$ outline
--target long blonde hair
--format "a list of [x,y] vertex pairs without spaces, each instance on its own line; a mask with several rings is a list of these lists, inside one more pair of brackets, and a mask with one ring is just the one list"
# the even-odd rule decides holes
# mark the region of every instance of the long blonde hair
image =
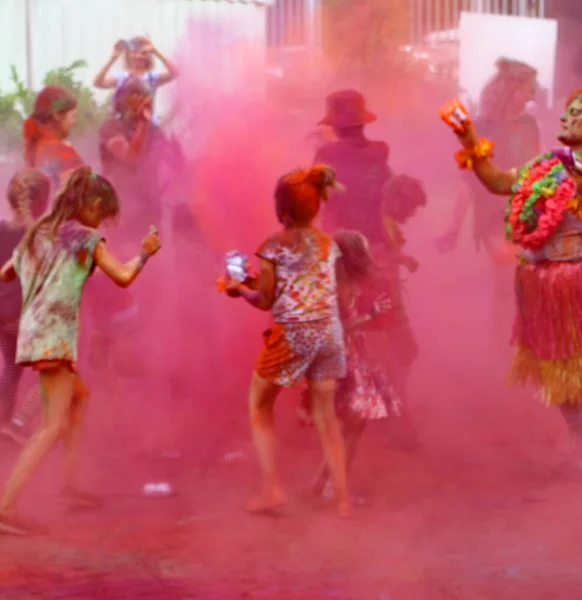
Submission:
[[117,217],[120,209],[118,196],[110,182],[102,176],[94,172],[87,166],[83,166],[76,169],[71,175],[63,188],[54,199],[50,212],[39,219],[32,225],[25,235],[21,243],[23,248],[32,253],[34,252],[34,241],[39,229],[45,225],[49,225],[49,236],[53,236],[61,225],[66,221],[76,219],[89,202],[100,199],[100,209],[104,219]]

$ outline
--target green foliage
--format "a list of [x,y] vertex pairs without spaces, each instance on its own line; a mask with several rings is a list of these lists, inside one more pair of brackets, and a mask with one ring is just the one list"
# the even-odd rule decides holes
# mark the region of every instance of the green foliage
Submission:
[[70,90],[74,93],[78,100],[77,117],[77,123],[75,127],[75,135],[81,135],[96,128],[102,121],[108,110],[109,102],[102,104],[98,104],[94,96],[93,89],[80,81],[77,77],[77,71],[87,67],[87,63],[83,60],[78,60],[65,67],[60,67],[50,71],[46,74],[42,85],[53,85],[62,87]]
[[[78,99],[76,134],[80,135],[96,129],[108,113],[109,101],[99,104],[95,98],[92,88],[83,83],[78,76],[78,71],[87,67],[86,61],[78,60],[67,66],[54,69],[48,72],[43,79],[43,86],[50,85],[55,85],[63,87],[72,91]],[[6,151],[16,149],[21,144],[21,132],[23,120],[32,110],[37,91],[28,89],[14,66],[11,66],[11,75],[10,79],[13,87],[12,91],[0,90],[0,135]]]

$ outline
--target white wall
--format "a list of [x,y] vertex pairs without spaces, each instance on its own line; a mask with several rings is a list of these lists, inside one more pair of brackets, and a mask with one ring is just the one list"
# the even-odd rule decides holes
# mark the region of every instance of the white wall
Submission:
[[472,102],[478,102],[483,87],[496,71],[495,62],[501,57],[524,61],[538,70],[538,83],[548,91],[550,106],[553,106],[554,78],[558,28],[557,20],[534,18],[527,18],[501,15],[462,13],[460,25],[460,59],[459,80],[460,86],[468,96]]
[[[161,50],[171,56],[187,44],[189,69],[204,71],[209,60],[221,65],[221,76],[226,86],[236,82],[236,56],[232,54],[236,43],[245,40],[262,49],[262,55],[256,58],[259,65],[264,61],[266,25],[265,4],[270,4],[271,0],[246,1],[206,0],[28,0],[30,5],[31,43],[31,71],[33,88],[38,89],[46,72],[60,66],[66,66],[77,59],[83,59],[90,65],[82,72],[85,82],[90,83],[98,70],[107,59],[116,40],[148,34]],[[22,79],[26,79],[27,65],[26,38],[26,0],[0,0],[0,54],[3,58],[0,73],[0,88],[4,91],[11,90],[9,65],[15,65]],[[210,43],[203,37],[198,45],[187,31],[196,31],[202,24],[208,32],[214,32]],[[164,105],[163,93],[159,104]]]

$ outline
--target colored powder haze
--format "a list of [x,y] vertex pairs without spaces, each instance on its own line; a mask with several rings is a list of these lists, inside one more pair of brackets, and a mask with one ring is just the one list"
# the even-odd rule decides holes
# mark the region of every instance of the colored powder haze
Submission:
[[[270,318],[243,303],[217,294],[214,281],[222,272],[223,252],[236,248],[251,255],[263,239],[277,229],[271,196],[277,176],[299,165],[310,164],[316,147],[307,137],[324,113],[324,95],[353,81],[294,81],[285,94],[303,99],[301,112],[263,104],[254,92],[254,49],[233,40],[239,62],[248,65],[247,84],[230,94],[218,94],[213,83],[218,65],[197,60],[195,69],[188,61],[189,51],[211,47],[208,30],[192,25],[188,36],[177,45],[182,76],[173,89],[179,112],[176,128],[189,162],[186,173],[176,177],[176,191],[164,200],[170,205],[185,199],[199,225],[196,240],[176,243],[167,222],[163,226],[165,249],[153,260],[134,289],[139,301],[148,308],[138,340],[119,350],[130,362],[146,363],[139,377],[120,378],[113,367],[106,375],[90,375],[93,392],[85,456],[87,483],[111,495],[110,503],[126,506],[149,478],[173,480],[182,495],[167,509],[174,517],[204,510],[219,520],[211,527],[198,525],[187,542],[199,541],[208,557],[231,565],[216,574],[247,568],[250,580],[309,578],[317,572],[349,573],[345,581],[364,582],[379,590],[385,577],[400,581],[404,591],[415,581],[438,600],[437,588],[430,588],[431,564],[445,581],[455,580],[466,564],[453,568],[439,562],[439,555],[470,557],[488,562],[516,543],[534,561],[526,548],[536,534],[523,530],[521,542],[502,537],[505,526],[496,520],[484,525],[480,535],[477,523],[543,486],[550,463],[558,460],[566,433],[557,411],[544,408],[531,390],[507,390],[504,380],[510,362],[511,267],[504,267],[509,294],[503,320],[492,322],[492,267],[485,253],[475,251],[468,218],[456,251],[439,255],[433,240],[450,225],[459,175],[453,156],[457,142],[438,117],[438,108],[455,91],[437,90],[394,76],[387,88],[379,89],[376,76],[360,86],[379,118],[369,129],[369,137],[390,142],[392,169],[423,180],[429,204],[406,226],[407,252],[420,261],[418,273],[405,275],[406,303],[421,350],[410,379],[410,411],[422,445],[411,455],[397,448],[398,423],[379,423],[369,428],[353,466],[353,487],[374,497],[373,508],[347,536],[316,512],[290,515],[291,523],[248,521],[241,508],[257,480],[247,421],[247,393],[252,367]],[[283,475],[294,498],[302,493],[320,456],[314,431],[299,428],[295,410],[296,393],[285,392],[278,403],[277,418]],[[60,472],[59,455],[51,459],[26,496],[25,504],[46,503],[44,492],[54,493]],[[177,449],[181,459],[148,461],[143,455]],[[116,249],[126,257],[133,255],[143,231]],[[303,532],[302,550],[291,560],[293,527]],[[241,461],[224,466],[221,457],[234,451]],[[475,541],[492,527],[500,538]],[[281,572],[267,568],[278,556]],[[87,354],[89,322],[82,343]],[[368,598],[362,586],[354,597]],[[143,515],[163,513],[145,507]],[[128,520],[140,515],[127,508]],[[474,539],[462,536],[473,527]],[[5,478],[10,461],[0,471]],[[509,600],[520,596],[494,595]]]

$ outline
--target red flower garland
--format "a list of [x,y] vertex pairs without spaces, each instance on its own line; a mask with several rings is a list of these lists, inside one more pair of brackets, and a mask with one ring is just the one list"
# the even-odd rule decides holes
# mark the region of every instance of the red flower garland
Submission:
[[564,218],[568,205],[575,193],[575,185],[573,181],[566,173],[564,166],[558,158],[549,158],[545,155],[535,161],[522,172],[514,194],[509,202],[506,219],[507,225],[507,237],[514,243],[528,250],[537,250],[544,246],[547,241]]

